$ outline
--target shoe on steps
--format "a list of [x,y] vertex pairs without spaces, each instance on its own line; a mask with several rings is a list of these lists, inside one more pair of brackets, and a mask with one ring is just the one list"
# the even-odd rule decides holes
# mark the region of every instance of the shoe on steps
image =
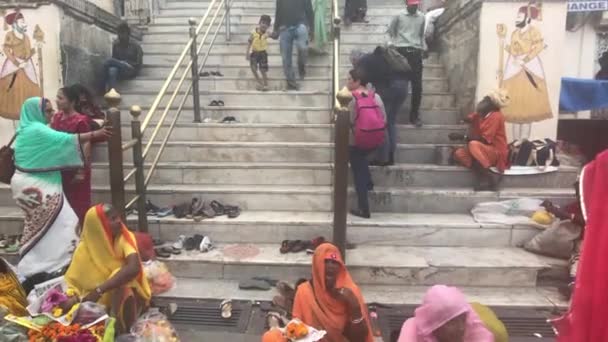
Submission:
[[354,209],[350,211],[351,214],[355,216],[368,219],[371,218],[371,214],[368,212],[363,211],[359,209]]

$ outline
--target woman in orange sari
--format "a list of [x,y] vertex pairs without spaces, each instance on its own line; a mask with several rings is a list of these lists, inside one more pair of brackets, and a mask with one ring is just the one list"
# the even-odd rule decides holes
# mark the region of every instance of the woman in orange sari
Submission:
[[[298,286],[294,301],[292,316],[299,319],[304,323],[319,330],[325,330],[327,333],[321,341],[326,342],[374,342],[367,309],[359,288],[353,281],[345,266],[339,250],[333,244],[325,243],[315,249],[312,267],[312,280]],[[275,342],[286,341],[276,329],[267,332],[262,341]]]
[[151,297],[150,287],[144,274],[138,251],[135,237],[124,225],[117,210],[109,205],[98,205],[89,209],[86,215],[81,236],[81,241],[76,250],[71,264],[65,276],[68,286],[82,302],[97,302],[105,306],[110,314],[117,319],[121,332],[127,332],[135,321],[148,307]]

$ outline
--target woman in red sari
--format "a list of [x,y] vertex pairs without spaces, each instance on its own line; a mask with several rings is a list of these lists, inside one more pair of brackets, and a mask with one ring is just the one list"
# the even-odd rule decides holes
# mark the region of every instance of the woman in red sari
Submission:
[[563,317],[553,322],[559,333],[558,342],[596,342],[608,340],[608,326],[605,319],[608,315],[608,219],[607,213],[608,205],[608,151],[604,151],[591,162],[584,167],[581,173],[579,187],[582,213],[586,223],[585,236],[575,282],[575,290],[569,312]]
[[[84,168],[75,170],[66,170],[62,171],[62,175],[63,189],[66,197],[78,217],[81,224],[87,211],[91,206],[91,165],[90,167],[91,146],[89,142],[82,145],[82,148],[85,158]],[[85,133],[91,131],[90,119],[87,116],[77,112],[75,107],[79,99],[79,93],[72,87],[64,87],[58,91],[56,100],[59,111],[54,115],[51,121],[51,127],[58,131],[73,133]]]

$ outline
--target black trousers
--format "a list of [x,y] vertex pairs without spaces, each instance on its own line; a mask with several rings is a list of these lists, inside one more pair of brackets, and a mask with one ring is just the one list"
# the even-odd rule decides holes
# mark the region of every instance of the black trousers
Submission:
[[419,112],[421,103],[422,89],[423,58],[423,51],[415,48],[400,47],[396,49],[407,59],[412,71],[407,75],[411,83],[412,95],[410,111],[410,121],[413,121],[419,118]]

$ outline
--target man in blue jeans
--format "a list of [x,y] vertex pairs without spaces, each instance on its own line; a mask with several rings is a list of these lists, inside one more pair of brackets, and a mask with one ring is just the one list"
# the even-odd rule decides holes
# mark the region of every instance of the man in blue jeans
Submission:
[[311,0],[276,0],[276,13],[273,34],[273,38],[279,38],[280,48],[284,72],[287,82],[287,90],[298,90],[299,87],[296,81],[295,74],[292,63],[293,48],[294,42],[298,53],[298,67],[300,79],[304,78],[306,74],[306,62],[308,49],[309,29],[313,27],[314,14]]
[[140,45],[130,39],[130,29],[127,23],[122,22],[117,28],[118,39],[113,43],[112,52],[112,58],[108,59],[104,64],[104,70],[105,90],[115,89],[118,79],[130,79],[135,77],[138,73],[143,63],[143,52]]

